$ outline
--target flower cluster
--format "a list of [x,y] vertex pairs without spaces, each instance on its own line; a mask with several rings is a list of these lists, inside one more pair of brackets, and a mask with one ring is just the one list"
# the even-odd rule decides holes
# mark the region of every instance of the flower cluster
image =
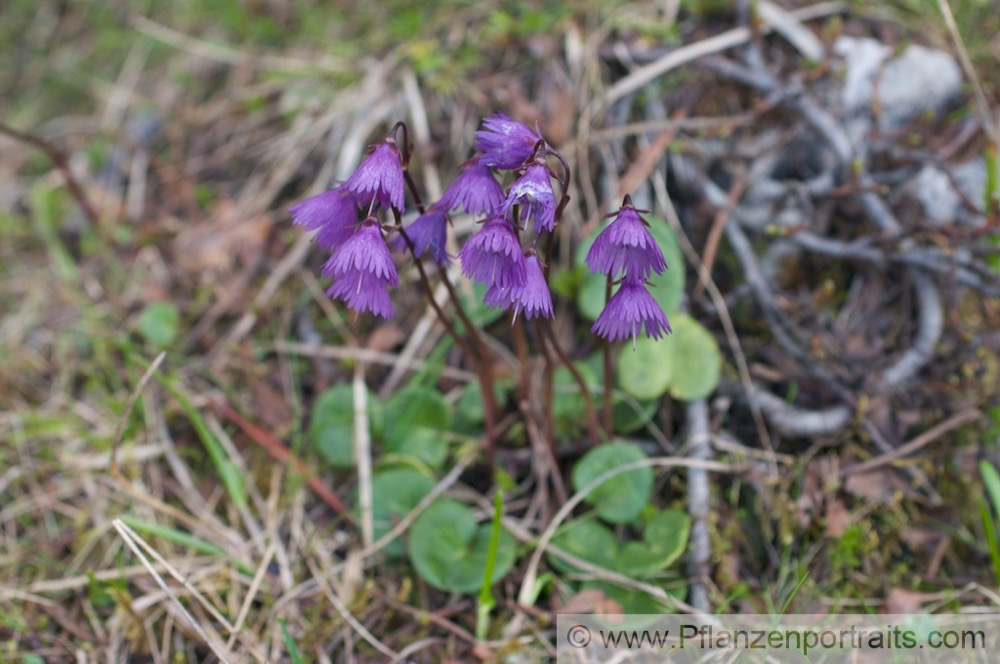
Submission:
[[[476,153],[467,169],[445,194],[441,202],[463,200],[467,211],[474,211],[485,215],[481,229],[470,237],[459,253],[463,274],[488,288],[483,302],[491,307],[512,309],[515,319],[521,311],[526,318],[553,317],[552,302],[543,265],[533,249],[522,250],[519,221],[533,221],[536,236],[544,231],[551,233],[555,229],[557,204],[542,138],[525,125],[503,114],[498,114],[484,120],[482,129],[476,133]],[[492,169],[513,171],[518,175],[507,192],[495,181]]]
[[[371,147],[365,159],[342,185],[290,208],[294,222],[316,232],[315,241],[332,253],[322,272],[335,281],[326,293],[345,302],[351,309],[389,318],[393,310],[389,290],[399,287],[399,278],[385,236],[398,233],[391,245],[395,250],[410,251],[417,260],[426,255],[444,269],[452,260],[446,249],[449,214],[457,210],[481,217],[481,227],[465,243],[458,254],[463,274],[486,287],[485,305],[512,310],[514,318],[554,317],[546,267],[534,248],[543,233],[553,234],[559,221],[569,177],[568,166],[561,177],[549,168],[548,157],[553,156],[566,165],[558,153],[548,147],[537,131],[501,113],[485,119],[476,136],[476,151],[438,201],[425,208],[418,203],[420,214],[403,229],[402,223],[407,177],[404,172],[410,147],[396,141],[397,125],[383,141]],[[620,284],[591,330],[609,341],[636,337],[643,328],[648,336],[658,338],[671,330],[663,310],[647,290],[647,279],[667,268],[662,252],[627,195],[622,207],[596,239],[585,260],[592,271]],[[514,172],[514,179],[506,190],[496,176],[502,171]],[[384,211],[391,212],[397,225],[384,227],[377,216]],[[552,182],[553,178],[562,184],[563,199],[558,203]],[[521,235],[530,228],[532,236],[525,250]]]
[[616,213],[613,221],[598,235],[586,257],[586,262],[592,273],[605,275],[610,279],[620,279],[620,287],[609,300],[591,330],[610,341],[632,337],[633,345],[643,326],[648,337],[657,338],[672,331],[664,311],[646,288],[648,278],[652,273],[661,274],[667,267],[662,251],[648,229],[648,224],[632,204],[630,197],[626,196],[621,209]]
[[[399,287],[398,274],[387,245],[382,227],[375,214],[381,209],[390,209],[401,214],[404,208],[405,179],[401,154],[394,135],[390,134],[385,140],[371,148],[367,156],[343,185],[302,202],[290,209],[294,222],[316,232],[315,241],[332,254],[323,269],[323,275],[335,279],[327,295],[343,300],[356,312],[370,311],[377,316],[391,317],[393,310],[389,289]],[[359,210],[366,210],[365,218],[359,220]]]

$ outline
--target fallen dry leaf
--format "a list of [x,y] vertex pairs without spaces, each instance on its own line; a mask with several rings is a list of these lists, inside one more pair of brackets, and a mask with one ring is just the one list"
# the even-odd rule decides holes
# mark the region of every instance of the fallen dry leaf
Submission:
[[921,610],[923,603],[932,599],[933,595],[911,591],[900,588],[892,588],[889,592],[883,607],[883,613],[892,614],[908,614],[917,613]]
[[584,589],[575,594],[564,604],[555,608],[556,613],[586,614],[584,613],[602,613],[609,600],[603,591],[596,589]]
[[837,538],[842,537],[851,521],[850,514],[840,499],[834,499],[827,502],[825,513],[825,532],[828,537]]
[[884,469],[877,469],[869,472],[852,474],[847,479],[844,485],[845,490],[850,494],[883,503],[888,503],[893,499],[897,492],[902,489],[895,474]]
[[381,352],[386,352],[390,351],[406,339],[408,335],[397,325],[391,322],[377,326],[368,337],[366,345],[368,349]]

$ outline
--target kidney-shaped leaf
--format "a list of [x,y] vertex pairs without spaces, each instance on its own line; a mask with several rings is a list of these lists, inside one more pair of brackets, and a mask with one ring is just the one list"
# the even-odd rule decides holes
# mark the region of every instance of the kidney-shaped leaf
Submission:
[[353,430],[354,412],[353,389],[350,385],[340,385],[328,389],[315,401],[311,414],[309,432],[312,443],[325,461],[336,467],[352,467],[354,463],[354,435]]
[[710,332],[690,316],[678,313],[671,320],[673,334],[659,340],[641,338],[637,340],[634,350],[625,346],[619,356],[617,368],[617,380],[622,389],[640,399],[653,399],[669,392],[674,398],[688,401],[703,398],[711,394],[717,386],[721,375],[721,354],[717,343]]
[[631,541],[624,545],[618,558],[618,570],[630,576],[643,576],[655,573],[668,567],[682,555],[686,547],[691,525],[690,517],[682,511],[670,509],[657,513],[647,524],[644,530],[643,541]]
[[[653,473],[651,468],[643,467],[620,473],[597,486],[585,499],[603,519],[612,523],[628,523],[635,520],[650,499],[653,483]],[[574,467],[572,477],[574,489],[579,491],[606,472],[623,465],[643,460],[647,457],[638,446],[630,443],[616,442],[602,445],[590,450]]]
[[[407,467],[399,467],[376,471],[372,479],[372,509],[375,540],[381,538],[395,526],[397,521],[406,515],[432,490],[434,483],[432,479],[416,469]],[[406,551],[402,543],[398,538],[387,544],[384,550],[388,556],[401,556]]]
[[448,407],[442,396],[431,387],[409,387],[394,394],[384,406],[382,416],[382,434],[387,451],[413,457],[433,467],[441,466],[447,455],[447,442],[443,434],[451,428],[451,415]]
[[[485,572],[492,528],[490,523],[478,524],[470,508],[454,500],[444,499],[435,502],[415,520],[411,528],[408,543],[409,556],[418,573],[429,585],[442,590],[468,593],[480,590]],[[495,564],[490,583],[496,583],[508,573],[515,561],[515,540],[507,530],[501,529]]]
[[678,315],[673,322],[673,334],[662,341],[673,349],[673,363],[669,390],[672,396],[680,400],[691,401],[706,397],[712,393],[719,383],[721,371],[721,354],[716,340],[706,328],[688,315]]
[[[552,544],[566,552],[605,569],[616,569],[615,561],[618,554],[618,543],[613,533],[604,525],[594,520],[579,519],[572,521],[552,539]],[[548,560],[555,569],[568,573],[581,572],[578,568],[554,555],[549,555]]]
[[617,379],[621,388],[638,399],[655,399],[666,393],[670,387],[673,376],[674,358],[674,351],[669,338],[657,340],[644,337],[637,339],[634,348],[627,346],[622,349],[617,362]]

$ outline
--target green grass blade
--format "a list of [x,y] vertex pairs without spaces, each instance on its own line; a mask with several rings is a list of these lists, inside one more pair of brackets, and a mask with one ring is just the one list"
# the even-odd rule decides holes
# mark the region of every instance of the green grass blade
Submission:
[[998,542],[996,530],[990,509],[985,499],[979,498],[979,507],[984,533],[992,564],[995,580],[998,586],[1000,586],[1000,542]]
[[35,226],[45,246],[56,273],[63,281],[74,282],[78,280],[78,270],[75,262],[59,235],[59,229],[63,224],[63,218],[66,213],[61,204],[62,192],[42,184],[38,184],[31,189],[31,200],[34,216]]
[[299,651],[296,643],[288,631],[286,623],[283,619],[279,619],[279,624],[282,631],[283,638],[292,664],[305,664],[305,661]]
[[219,546],[190,534],[167,526],[147,522],[130,515],[121,515],[121,520],[132,529],[141,534],[162,539],[176,544],[190,550],[209,555],[226,556],[226,552]]
[[994,466],[986,460],[981,460],[979,466],[980,472],[983,480],[984,486],[993,506],[994,514],[1000,516],[1000,474]]
[[229,457],[198,411],[184,393],[178,389],[172,380],[159,374],[155,374],[157,378],[178,402],[195,429],[209,456],[231,501],[241,509],[247,507],[247,496],[243,476],[237,467]]
[[503,510],[503,491],[498,489],[495,500],[495,509],[482,586],[480,592],[477,612],[476,637],[480,640],[485,640],[488,628],[489,614],[496,604],[492,591],[492,579],[496,562],[501,530],[501,521]]

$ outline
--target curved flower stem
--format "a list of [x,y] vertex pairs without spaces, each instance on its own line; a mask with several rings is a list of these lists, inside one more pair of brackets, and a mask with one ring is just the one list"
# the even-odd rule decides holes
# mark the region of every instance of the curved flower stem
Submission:
[[[497,406],[493,386],[492,369],[485,358],[476,354],[443,311],[434,297],[433,287],[420,258],[416,254],[414,245],[411,239],[403,228],[402,219],[398,211],[393,210],[396,223],[396,228],[414,259],[420,278],[429,302],[446,330],[460,348],[473,367],[479,381],[484,402],[484,415],[487,459],[491,472],[494,466],[495,446],[495,418]],[[468,329],[472,329],[458,303],[456,295],[445,272],[438,266],[450,297],[455,303]]]
[[[497,416],[497,404],[494,388],[494,375],[489,353],[476,328],[469,318],[462,303],[457,294],[445,268],[438,265],[438,274],[447,291],[449,297],[478,355],[478,360],[472,360],[473,355],[466,345],[463,351],[476,366],[484,402],[484,416],[487,442],[486,450],[491,473],[494,466],[494,426]],[[402,228],[401,214],[394,210],[397,226],[415,260],[429,298],[440,318],[444,320],[443,313],[434,301],[432,288],[420,260]],[[424,214],[426,210],[418,189],[407,167],[403,169],[404,179],[420,214]],[[403,154],[404,164],[408,164],[410,145],[406,144]],[[448,332],[458,340],[458,332],[453,328]],[[405,124],[400,123],[406,136]]]
[[[473,344],[479,353],[486,371],[492,378],[492,366],[488,360],[489,356],[488,351],[478,332],[476,327],[469,318],[462,303],[457,294],[445,268],[438,265],[438,273],[448,292],[449,297]],[[418,190],[409,171],[404,169],[404,178],[411,193],[418,211],[422,214],[426,211]],[[401,228],[401,222],[397,213],[397,225]]]
[[[544,338],[544,334],[541,329],[537,329],[538,335],[538,345],[544,357],[544,393],[543,397],[545,420],[545,437],[548,442],[554,459],[558,459],[557,442],[555,438],[554,407],[554,363]],[[545,325],[540,320],[539,326]]]
[[527,336],[524,329],[523,317],[513,321],[512,328],[512,333],[514,348],[520,366],[518,382],[518,396],[519,400],[528,400],[530,395],[530,371],[531,361]]
[[[613,426],[612,385],[612,365],[611,346],[609,341],[603,340],[602,346],[603,357],[604,379],[603,407],[604,427],[606,433],[609,438],[612,436]],[[607,280],[605,294],[605,307],[611,296],[612,281],[610,277]]]
[[603,438],[598,422],[596,409],[590,391],[581,374],[562,348],[555,333],[554,326],[547,319],[543,325],[546,333],[557,356],[573,377],[584,400],[589,432],[593,445],[598,445],[602,442]]

